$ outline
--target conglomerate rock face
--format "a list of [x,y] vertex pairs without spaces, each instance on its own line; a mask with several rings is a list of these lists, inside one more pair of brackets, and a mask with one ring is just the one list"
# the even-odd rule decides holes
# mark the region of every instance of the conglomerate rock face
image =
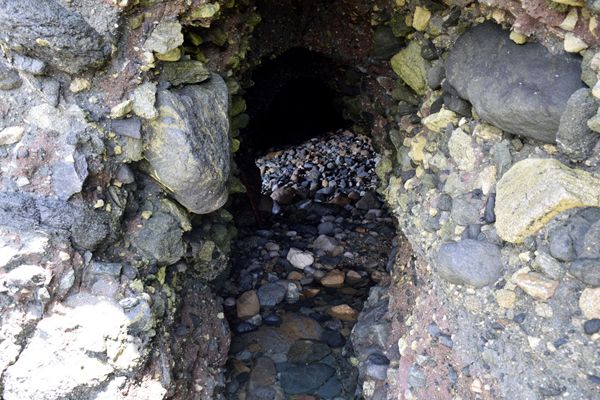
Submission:
[[[373,290],[352,333],[361,380],[357,393],[369,399],[492,398],[596,398],[599,389],[598,350],[600,319],[598,196],[600,68],[598,6],[580,1],[403,1],[290,1],[122,0],[116,1],[0,0],[0,396],[6,399],[221,399],[225,397],[224,367],[229,347],[229,331],[217,287],[228,269],[230,242],[236,231],[226,198],[242,189],[232,154],[245,145],[242,129],[249,121],[243,94],[251,85],[251,71],[257,65],[294,47],[306,47],[334,60],[335,70],[326,75],[327,84],[340,95],[345,117],[371,139],[381,157],[377,170],[388,206],[412,245],[382,285]],[[489,52],[492,42],[524,56],[514,61],[514,53]],[[469,80],[493,76],[494,82],[471,89]],[[453,45],[462,36],[491,39],[471,44]],[[390,362],[369,364],[372,348]],[[501,28],[474,27],[492,20]],[[478,76],[464,76],[473,68]]]

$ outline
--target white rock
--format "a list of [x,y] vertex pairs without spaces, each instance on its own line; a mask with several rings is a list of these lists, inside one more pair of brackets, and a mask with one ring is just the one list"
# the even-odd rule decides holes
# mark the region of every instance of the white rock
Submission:
[[25,131],[25,128],[21,126],[10,126],[0,131],[0,145],[8,145],[13,144],[20,141]]
[[581,310],[583,314],[587,319],[591,319],[600,318],[600,288],[585,288],[582,293],[579,300],[579,305]]
[[[4,390],[3,395],[5,400],[32,399],[87,398],[87,394],[95,389],[100,390],[113,374],[117,374],[121,371],[130,371],[138,367],[142,361],[140,350],[141,343],[139,339],[129,335],[127,331],[129,321],[120,306],[110,300],[97,298],[87,295],[75,295],[56,309],[39,322],[33,335],[15,363],[6,369],[3,377]],[[87,393],[82,395],[82,387]]]
[[569,31],[565,36],[564,43],[564,47],[565,51],[573,53],[577,53],[589,47],[587,46],[589,45]]
[[290,248],[287,256],[287,260],[296,268],[303,269],[313,264],[314,263],[314,259],[313,255],[309,252],[302,251],[298,249],[294,248]]
[[577,8],[571,8],[571,9],[565,18],[558,27],[567,31],[572,31],[574,30],[578,20]]
[[475,165],[475,156],[472,144],[472,137],[459,128],[453,131],[448,144],[449,151],[451,156],[457,164],[458,168],[465,171],[469,171],[473,169]]

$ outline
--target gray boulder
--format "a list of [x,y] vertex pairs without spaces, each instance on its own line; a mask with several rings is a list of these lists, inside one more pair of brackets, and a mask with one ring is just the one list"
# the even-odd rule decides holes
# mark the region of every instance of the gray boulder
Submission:
[[209,213],[223,206],[227,199],[228,193],[226,184],[230,173],[230,154],[228,108],[228,91],[225,83],[220,76],[214,74],[209,81],[200,85],[186,86],[180,89],[158,91],[157,99],[158,118],[147,122],[145,129],[145,146],[144,157],[148,164],[149,174],[191,212],[199,214]]
[[600,137],[600,134],[593,131],[587,126],[587,121],[595,115],[598,108],[598,104],[592,95],[590,89],[582,88],[573,93],[569,99],[565,110],[560,120],[560,124],[557,134],[557,142],[559,149],[573,160],[581,161],[590,156],[596,143]]
[[484,23],[465,32],[456,42],[448,57],[446,65],[446,75],[449,82],[463,98],[470,101],[481,118],[508,132],[550,143],[555,141],[560,119],[570,95],[583,86],[581,79],[581,64],[578,57],[565,53],[554,55],[540,44],[532,43],[518,45],[511,41],[507,32],[494,23]]
[[450,242],[443,244],[434,257],[434,264],[436,272],[444,279],[452,283],[461,285],[466,284],[479,288],[492,284],[501,277],[503,268],[501,261],[501,256],[499,248],[495,245],[487,242],[466,239],[459,242]]
[[39,59],[54,67],[69,73],[78,73],[91,67],[97,67],[104,63],[110,54],[110,44],[79,15],[65,8],[54,0],[29,0],[25,1],[11,0],[0,0],[0,41],[6,43],[9,48]]

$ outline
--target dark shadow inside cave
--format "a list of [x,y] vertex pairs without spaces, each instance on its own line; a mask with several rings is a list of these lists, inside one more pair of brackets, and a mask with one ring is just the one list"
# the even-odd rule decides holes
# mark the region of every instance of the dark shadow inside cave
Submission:
[[250,121],[248,127],[241,132],[244,147],[256,156],[269,150],[297,144],[340,128],[346,128],[349,124],[342,116],[342,96],[352,94],[350,90],[340,91],[338,78],[345,67],[338,65],[330,58],[304,48],[295,47],[272,59],[264,62],[252,72],[251,80],[255,84],[245,93]]

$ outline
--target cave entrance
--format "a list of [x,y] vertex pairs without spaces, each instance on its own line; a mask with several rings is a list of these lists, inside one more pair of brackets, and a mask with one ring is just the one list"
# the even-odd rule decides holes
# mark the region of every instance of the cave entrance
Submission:
[[[365,342],[369,325],[368,319],[356,323],[372,287],[384,281],[391,266],[389,259],[396,231],[393,220],[376,191],[378,184],[375,169],[378,158],[368,137],[354,134],[349,121],[344,119],[344,98],[357,90],[350,85],[344,87],[349,69],[318,53],[302,48],[293,48],[255,69],[250,77],[254,84],[244,95],[250,122],[240,133],[242,145],[237,158],[240,175],[249,193],[238,196],[232,207],[239,233],[232,245],[231,274],[222,291],[226,316],[232,329],[233,335],[226,376],[228,398],[281,399],[304,395],[322,399],[360,399],[360,373],[353,360],[372,364],[379,369],[390,361]],[[252,203],[254,215],[244,212]]]
[[339,76],[347,69],[328,57],[302,47],[295,47],[274,58],[264,62],[251,73],[252,86],[247,90],[244,96],[248,105],[247,113],[250,118],[250,123],[241,133],[245,149],[259,155],[267,151],[291,145],[297,145],[311,138],[339,129],[348,128],[351,124],[343,118],[343,97],[349,95],[350,91],[342,91],[337,86]]

